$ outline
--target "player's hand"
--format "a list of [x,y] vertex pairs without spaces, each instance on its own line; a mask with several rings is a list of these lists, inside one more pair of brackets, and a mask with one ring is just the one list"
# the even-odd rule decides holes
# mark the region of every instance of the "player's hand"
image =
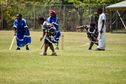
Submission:
[[40,41],[42,41],[43,37],[42,38],[41,36]]
[[55,24],[55,22],[52,22],[52,24]]
[[16,32],[15,31],[14,36],[16,36]]
[[52,22],[50,27],[53,27],[54,25]]
[[100,32],[101,33],[103,33],[102,29]]
[[24,27],[24,29],[27,29],[29,27]]

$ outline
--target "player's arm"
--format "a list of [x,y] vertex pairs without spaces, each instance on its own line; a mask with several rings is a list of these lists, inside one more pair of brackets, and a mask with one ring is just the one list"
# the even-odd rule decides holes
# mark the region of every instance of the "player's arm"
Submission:
[[58,19],[57,18],[51,23],[54,25],[58,26]]
[[102,24],[101,28],[100,33],[103,33],[103,28],[105,24],[105,20],[102,20]]
[[45,34],[45,31],[43,29],[43,33],[41,38],[40,39],[41,42]]
[[24,19],[23,18],[24,24],[24,28],[26,28],[24,29],[29,28],[28,25],[27,21]]
[[15,28],[14,28],[14,35],[15,37],[17,33],[17,29]]
[[17,32],[17,22],[15,20],[13,24],[14,32],[14,36],[16,36]]
[[40,39],[41,42],[42,40],[45,36],[47,33],[47,29],[43,27],[42,26],[43,33],[41,38]]
[[58,26],[58,23],[56,22],[52,22],[52,24]]

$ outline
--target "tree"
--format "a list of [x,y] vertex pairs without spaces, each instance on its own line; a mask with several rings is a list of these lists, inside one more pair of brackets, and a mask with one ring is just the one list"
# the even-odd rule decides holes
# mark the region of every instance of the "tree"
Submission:
[[[75,9],[78,13],[80,17],[79,23],[81,24],[79,25],[82,25],[83,19],[82,19],[84,14],[87,13],[87,15],[91,16],[88,13],[90,9],[90,7],[96,7],[101,5],[102,4],[109,4],[107,5],[111,4],[116,3],[120,1],[123,1],[121,0],[0,0],[1,11],[3,11],[0,14],[2,20],[0,22],[2,25],[4,22],[6,28],[8,26],[9,29],[11,25],[12,27],[12,22],[15,17],[15,14],[19,12],[21,12],[25,15],[28,15],[33,13],[34,11],[30,9],[34,9],[35,6],[40,5],[44,5],[44,7],[46,7],[50,5],[61,4],[61,9],[63,6],[64,5],[71,4],[72,2],[72,6],[73,5]],[[35,13],[39,13],[40,8],[38,6],[38,10],[36,7],[37,12]],[[44,9],[43,10],[44,12]]]

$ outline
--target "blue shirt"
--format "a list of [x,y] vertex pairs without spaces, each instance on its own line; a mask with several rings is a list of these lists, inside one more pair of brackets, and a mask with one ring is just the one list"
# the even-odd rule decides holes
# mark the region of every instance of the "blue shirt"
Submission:
[[23,38],[24,35],[29,35],[29,31],[27,23],[25,19],[23,17],[21,20],[15,19],[13,25],[13,27],[17,29],[17,37],[19,38]]
[[50,23],[53,23],[56,29],[56,31],[59,31],[58,19],[55,15],[54,17],[50,17],[46,20]]
[[17,36],[16,34],[17,38],[16,36],[17,43],[17,46],[20,47],[22,47],[31,43],[31,40],[29,28],[25,19],[23,17],[21,20],[15,19],[13,25],[13,26],[17,31]]

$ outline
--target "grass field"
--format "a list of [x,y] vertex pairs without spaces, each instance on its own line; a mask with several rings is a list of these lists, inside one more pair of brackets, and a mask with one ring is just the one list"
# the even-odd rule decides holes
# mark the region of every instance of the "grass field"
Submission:
[[48,53],[50,55],[46,56],[41,56],[39,55],[41,42],[40,43],[39,39],[41,35],[41,32],[31,32],[32,39],[32,43],[30,46],[31,51],[26,51],[23,47],[20,51],[16,51],[16,42],[10,52],[8,49],[10,45],[10,44],[13,37],[13,32],[11,31],[0,31],[0,84],[126,84],[126,34],[115,34],[107,33],[107,40],[106,51],[95,51],[96,47],[94,45],[93,50],[89,51],[88,48],[89,47],[88,40],[85,33],[66,32],[62,33],[64,34],[64,50],[57,50],[57,52],[58,56],[50,56],[51,52],[50,49]]

